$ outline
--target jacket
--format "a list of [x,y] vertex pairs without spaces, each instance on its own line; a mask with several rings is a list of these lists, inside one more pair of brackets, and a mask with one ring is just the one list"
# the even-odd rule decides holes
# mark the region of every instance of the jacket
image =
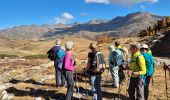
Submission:
[[[146,74],[146,64],[145,64],[145,59],[144,56],[139,51],[137,52],[131,56],[131,60],[130,60],[130,70],[134,72],[139,72],[140,73],[140,76],[145,75]],[[137,58],[139,55],[138,62],[137,62]],[[133,75],[133,74],[132,77],[138,77]],[[137,64],[138,63],[138,65]],[[139,65],[139,66],[138,65]]]
[[70,71],[74,71],[75,70],[74,61],[72,57],[71,52],[67,51],[66,52],[66,53],[64,61],[64,69]]

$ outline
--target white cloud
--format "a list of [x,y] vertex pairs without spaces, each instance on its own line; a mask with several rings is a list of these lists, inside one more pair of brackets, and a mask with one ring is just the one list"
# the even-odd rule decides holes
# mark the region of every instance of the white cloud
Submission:
[[70,20],[74,19],[74,16],[69,13],[65,12],[61,14],[61,17],[55,17],[54,20],[56,24],[60,23],[64,24],[68,22]]
[[85,0],[86,3],[100,3],[109,4],[110,2],[110,0]]
[[160,0],[85,0],[86,3],[101,3],[108,4],[112,3],[124,5],[128,5],[126,6],[137,4],[135,3],[147,2],[152,3],[156,3]]
[[69,20],[73,19],[75,17],[70,14],[66,12],[65,11],[62,15],[63,18]]

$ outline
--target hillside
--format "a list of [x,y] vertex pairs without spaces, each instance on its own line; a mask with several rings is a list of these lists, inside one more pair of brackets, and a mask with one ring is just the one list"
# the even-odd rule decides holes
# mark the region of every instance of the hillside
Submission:
[[115,18],[111,20],[92,20],[86,23],[81,24],[77,23],[75,23],[68,25],[59,24],[49,25],[32,25],[28,26],[24,25],[11,28],[2,30],[0,30],[0,35],[2,36],[6,36],[11,37],[17,39],[31,39],[36,40],[43,39],[49,37],[58,35],[69,34],[73,35],[74,34],[78,35],[82,37],[88,38],[92,38],[96,36],[96,35],[100,35],[105,34],[113,36],[136,36],[142,30],[148,27],[149,26],[153,26],[156,22],[158,20],[162,18],[161,16],[160,16],[145,12],[135,12],[137,13],[132,13],[125,16],[120,16]]

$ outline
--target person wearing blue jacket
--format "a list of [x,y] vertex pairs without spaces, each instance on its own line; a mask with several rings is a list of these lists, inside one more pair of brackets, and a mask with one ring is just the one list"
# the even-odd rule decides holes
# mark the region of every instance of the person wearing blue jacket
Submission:
[[144,94],[145,100],[148,100],[149,92],[149,86],[150,80],[152,77],[154,73],[154,60],[153,56],[149,53],[148,52],[149,50],[148,45],[144,44],[141,46],[140,52],[141,50],[141,54],[144,56],[146,63],[146,73],[145,77],[146,75],[145,79],[144,92]]

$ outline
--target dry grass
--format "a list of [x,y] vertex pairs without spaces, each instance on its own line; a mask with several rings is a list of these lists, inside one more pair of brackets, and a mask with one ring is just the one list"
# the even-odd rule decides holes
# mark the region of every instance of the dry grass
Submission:
[[[35,59],[22,61],[5,62],[0,64],[0,69],[1,75],[5,73],[9,73],[4,75],[9,78],[7,79],[14,79],[18,81],[18,82],[13,85],[13,87],[7,89],[9,94],[10,93],[15,95],[15,96],[14,100],[33,100],[38,97],[40,97],[44,99],[48,99],[47,98],[51,99],[57,96],[57,98],[61,96],[64,96],[66,92],[66,88],[62,87],[58,88],[55,87],[55,79],[46,79],[42,82],[41,83],[42,78],[46,75],[53,75],[55,74],[54,67],[52,66],[47,66],[40,69],[30,69],[33,67],[49,62],[49,60],[36,58],[35,55],[46,53],[50,47],[51,48],[54,44],[56,40],[51,40],[53,41],[30,41],[29,43],[25,41],[25,44],[16,45],[15,50],[16,51],[9,51],[14,49],[7,49],[9,50],[8,54],[10,52],[20,56],[26,56],[32,54],[31,58],[32,57],[37,59]],[[63,40],[63,44],[68,40],[69,40],[73,41],[75,45],[74,48],[73,54],[78,60],[77,65],[78,63],[77,70],[81,72],[86,65],[87,58],[87,55],[89,51],[88,46],[91,41],[89,40],[77,38],[73,37],[74,38],[66,38]],[[165,83],[164,72],[161,67],[156,67],[155,73],[154,76],[154,91],[151,83],[150,86],[150,95],[149,100],[165,100]],[[103,96],[104,100],[108,100],[113,99],[116,94],[118,93],[118,89],[113,88],[108,85],[113,81],[110,74],[107,83],[106,80],[106,76],[108,72],[106,71],[102,76],[102,86]],[[138,38],[123,38],[118,40],[124,45],[122,46],[128,47],[128,44],[134,41],[136,41],[141,40]],[[112,44],[102,44],[99,49],[103,52],[106,58],[108,57],[109,52],[107,48],[107,47]],[[120,92],[122,96],[126,96],[127,91],[126,93],[128,83],[128,79],[127,78]],[[79,81],[78,85],[84,89],[88,89],[90,86],[84,82]],[[169,91],[170,94],[170,81],[168,79]],[[85,96],[82,98],[91,99],[91,97],[87,96]],[[10,82],[10,80],[6,80],[5,82]],[[88,79],[82,78],[83,80],[87,80]],[[153,95],[156,94],[156,96]],[[15,71],[12,70],[17,70]]]

